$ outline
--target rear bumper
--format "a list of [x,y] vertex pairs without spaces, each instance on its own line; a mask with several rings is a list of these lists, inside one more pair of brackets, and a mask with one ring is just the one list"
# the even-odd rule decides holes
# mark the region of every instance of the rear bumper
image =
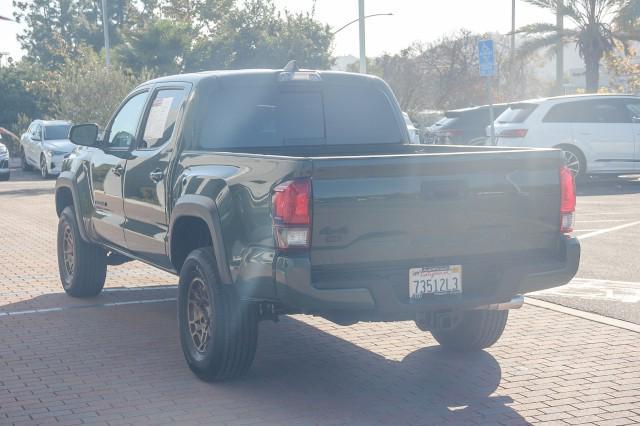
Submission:
[[[403,320],[415,318],[416,314],[433,311],[453,309],[473,309],[492,304],[509,302],[517,295],[563,285],[569,282],[577,272],[580,256],[580,245],[576,238],[563,238],[559,249],[558,260],[549,260],[542,262],[534,260],[513,266],[507,264],[491,269],[495,273],[487,284],[471,286],[470,290],[461,295],[449,296],[435,296],[418,301],[410,301],[408,297],[408,268],[405,274],[391,274],[385,278],[347,281],[320,282],[312,280],[312,269],[309,257],[278,257],[276,263],[276,284],[278,300],[290,310],[329,316],[333,314],[353,314],[361,320]],[[463,262],[463,288],[467,288],[464,272],[465,265]],[[478,281],[488,278],[476,275]]]

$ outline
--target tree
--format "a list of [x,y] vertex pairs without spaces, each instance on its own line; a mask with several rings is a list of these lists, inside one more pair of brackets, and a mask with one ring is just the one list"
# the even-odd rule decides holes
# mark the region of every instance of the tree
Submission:
[[[31,118],[42,118],[47,115],[50,103],[49,93],[42,88],[38,83],[45,79],[45,72],[39,67],[28,62],[23,62],[0,68],[0,98],[3,106],[0,110],[0,127],[5,127],[18,134],[25,129],[21,128],[16,124],[20,121]],[[15,152],[16,145],[9,148]]]
[[[403,110],[411,112],[427,109],[445,110],[487,104],[486,81],[479,73],[477,45],[482,36],[464,30],[429,44],[414,44],[395,55],[385,55],[370,60],[368,68],[371,73],[379,76],[389,83],[397,97]],[[496,59],[498,74],[493,80],[492,91],[496,103],[540,95],[540,85],[533,74],[530,61],[518,60],[513,65],[509,63],[510,58],[508,50],[500,47],[500,43],[496,43]],[[350,70],[355,71],[356,64]]]
[[636,93],[640,92],[640,64],[631,60],[637,58],[635,49],[630,49],[625,53],[624,48],[619,45],[616,50],[607,54],[605,60],[607,68],[610,74],[609,79],[609,88],[616,92],[629,92]]
[[303,66],[311,68],[327,68],[331,65],[330,52],[333,36],[329,27],[318,22],[311,15],[301,13],[295,14],[287,12],[283,14],[278,12],[272,0],[249,0],[241,7],[235,7],[219,21],[211,34],[205,34],[197,39],[186,61],[186,70],[257,68],[280,68],[292,59],[296,59]]
[[52,113],[56,118],[68,120],[77,123],[83,123],[92,122],[104,125],[120,102],[136,85],[151,78],[150,74],[144,71],[139,74],[133,75],[116,65],[106,68],[100,57],[90,47],[80,46],[78,54],[67,58],[59,71],[55,71],[52,75],[54,98],[54,107]]
[[189,50],[192,37],[192,31],[188,24],[180,22],[173,22],[166,20],[153,20],[136,30],[131,31],[125,38],[124,42],[115,49],[121,62],[135,72],[139,72],[146,69],[152,70],[156,75],[168,75],[183,72],[185,55]]
[[[26,24],[24,32],[18,36],[22,48],[26,50],[29,58],[47,67],[55,67],[63,63],[64,59],[63,53],[75,52],[80,45],[88,45],[98,52],[103,46],[102,10],[100,1],[88,0],[14,0],[14,5],[16,9],[15,16],[17,22]],[[120,42],[122,33],[135,22],[139,14],[131,0],[108,0],[108,18],[111,41],[114,46]]]
[[599,87],[599,69],[601,61],[606,54],[614,50],[618,41],[627,48],[630,41],[640,41],[640,32],[635,24],[640,16],[640,8],[638,0],[525,0],[527,2],[554,12],[559,11],[571,20],[576,28],[565,28],[559,32],[555,25],[540,23],[532,24],[520,28],[518,32],[531,37],[520,48],[521,55],[527,55],[542,49],[547,49],[560,41],[564,43],[575,43],[581,56],[584,60],[586,72],[586,92],[591,93],[596,93]]

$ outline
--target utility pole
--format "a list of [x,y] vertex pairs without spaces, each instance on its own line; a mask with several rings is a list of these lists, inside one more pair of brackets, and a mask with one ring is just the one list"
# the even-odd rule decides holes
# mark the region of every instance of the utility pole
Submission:
[[366,53],[365,48],[365,9],[364,0],[359,0],[359,39],[360,61],[360,73],[365,74],[367,73]]
[[515,46],[516,40],[515,36],[516,28],[516,0],[512,0],[512,6],[511,27],[511,31],[510,50],[512,66],[515,61],[515,50],[516,44]]
[[103,27],[104,35],[105,55],[106,63],[106,67],[110,67],[110,53],[109,32],[108,21],[107,4],[107,0],[102,0]]
[[509,98],[513,98],[515,96],[516,80],[515,74],[516,66],[516,34],[515,36],[516,28],[516,0],[512,0],[511,28],[510,41],[510,50],[509,73],[509,81],[507,87],[509,92],[508,94]]
[[[560,95],[564,94],[563,86],[564,76],[564,45],[562,37],[559,38],[556,44],[556,95]],[[557,5],[556,22],[557,32],[559,36],[563,33],[564,27],[564,0],[557,0],[558,4]]]

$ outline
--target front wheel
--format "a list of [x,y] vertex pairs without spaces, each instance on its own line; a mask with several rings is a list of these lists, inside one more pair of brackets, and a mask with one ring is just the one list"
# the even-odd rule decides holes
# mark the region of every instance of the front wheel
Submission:
[[46,159],[44,155],[42,155],[40,161],[40,171],[42,179],[46,179],[50,177],[50,176]]
[[474,310],[463,312],[461,318],[452,327],[438,330],[432,330],[431,333],[438,343],[447,349],[463,352],[475,351],[487,348],[491,346],[498,341],[502,334],[506,325],[508,317],[508,310]]
[[31,166],[29,165],[27,161],[26,156],[24,149],[21,149],[20,155],[21,153],[21,159],[22,167],[23,171],[29,171],[31,170]]
[[62,212],[59,219],[57,245],[59,272],[63,287],[66,293],[71,296],[80,298],[97,296],[102,290],[106,279],[107,259],[105,250],[101,247],[84,241],[80,235],[73,207],[66,207]]
[[202,379],[208,381],[222,381],[236,378],[246,373],[252,364],[256,352],[258,325],[257,312],[252,304],[242,303],[232,287],[223,284],[219,281],[212,247],[196,249],[187,257],[180,271],[178,299],[178,313],[179,331],[182,349],[186,360],[191,370]]

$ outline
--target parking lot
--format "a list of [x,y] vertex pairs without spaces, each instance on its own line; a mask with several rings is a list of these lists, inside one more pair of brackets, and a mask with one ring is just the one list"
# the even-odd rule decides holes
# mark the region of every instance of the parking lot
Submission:
[[[166,423],[195,424],[527,424],[531,423],[624,425],[640,423],[640,261],[640,180],[632,178],[590,182],[579,187],[576,232],[583,242],[583,259],[576,280],[564,287],[536,294],[522,309],[512,312],[503,338],[492,348],[475,354],[456,355],[441,350],[431,336],[418,330],[413,323],[364,323],[343,327],[312,316],[283,317],[279,323],[262,322],[256,363],[244,379],[231,383],[206,384],[195,378],[184,362],[179,345],[175,308],[175,277],[137,262],[109,268],[106,289],[97,299],[81,300],[66,297],[59,283],[55,244],[57,220],[53,200],[54,180],[42,181],[34,175],[15,172],[10,182],[0,183],[0,424],[162,424]],[[562,306],[602,315],[585,315]]]

